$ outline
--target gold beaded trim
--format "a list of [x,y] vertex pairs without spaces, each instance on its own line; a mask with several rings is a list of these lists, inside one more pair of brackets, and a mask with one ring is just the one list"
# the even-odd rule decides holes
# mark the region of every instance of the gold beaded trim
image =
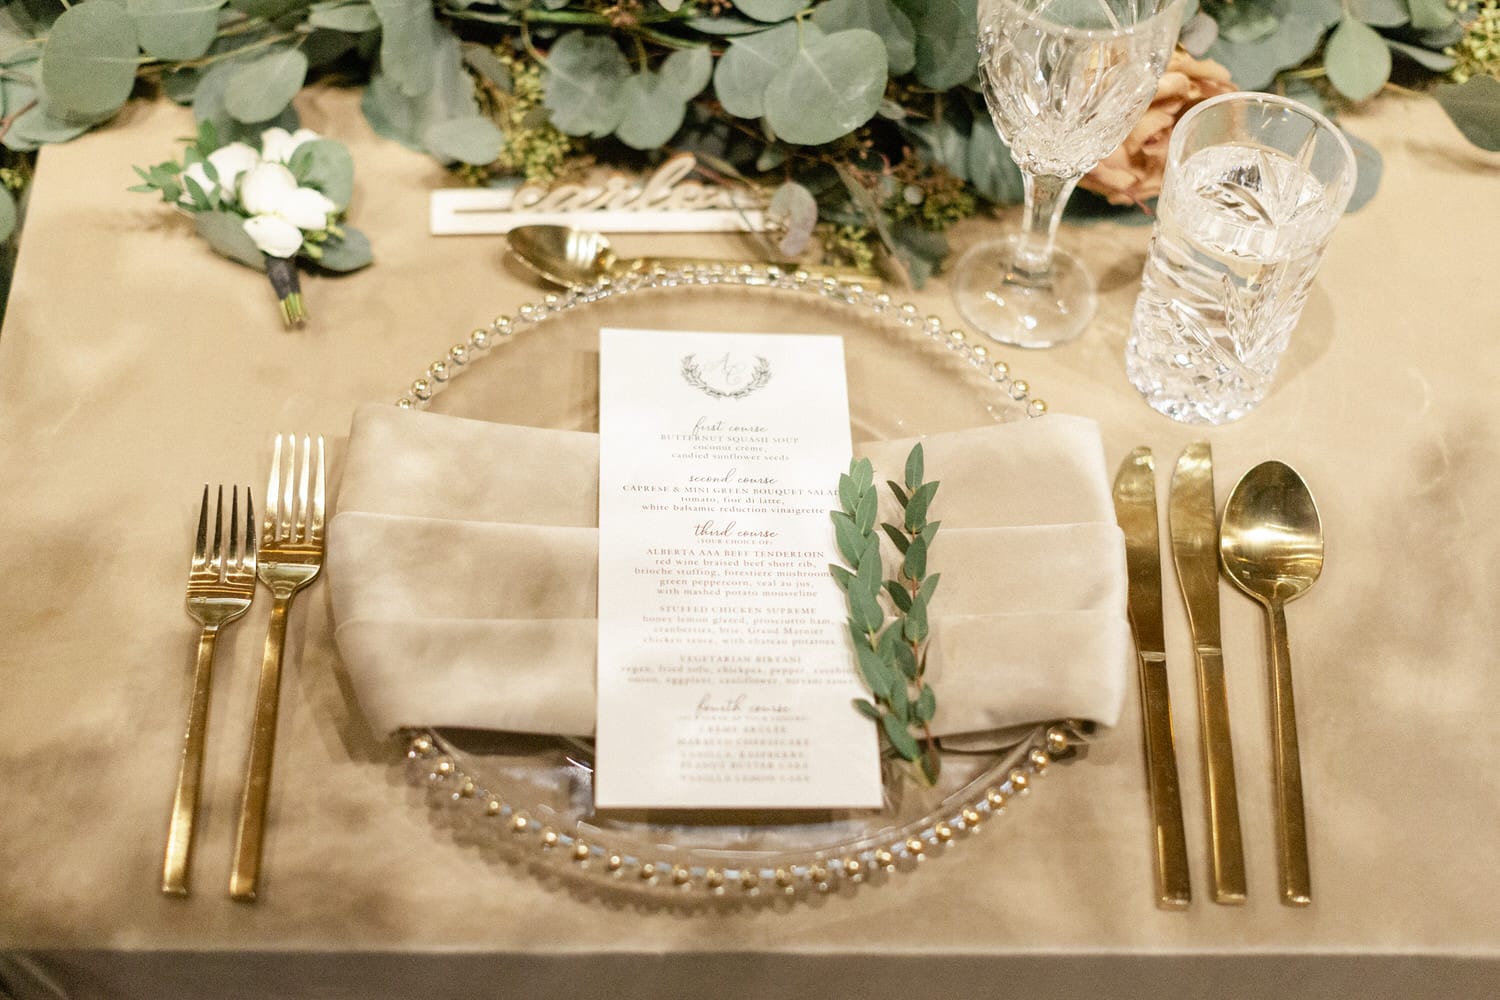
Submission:
[[692,865],[666,859],[634,855],[543,823],[492,790],[479,786],[442,747],[440,739],[428,730],[411,733],[405,754],[414,779],[428,786],[451,807],[474,809],[484,821],[496,821],[495,832],[521,849],[538,851],[581,871],[595,870],[632,887],[746,897],[830,892],[843,883],[862,884],[878,874],[906,869],[978,832],[987,821],[1001,814],[1012,801],[1028,794],[1053,762],[1077,755],[1087,727],[1061,722],[1046,727],[1042,743],[1029,747],[1018,764],[1002,779],[983,784],[983,790],[970,800],[895,836],[890,842],[842,853],[814,853],[796,860],[780,854],[776,863],[744,868]]
[[1011,400],[1023,405],[1029,417],[1045,415],[1047,403],[1031,395],[1030,383],[1013,376],[1008,363],[991,357],[990,349],[963,330],[949,327],[939,315],[922,316],[917,306],[909,302],[897,303],[888,292],[868,291],[862,284],[821,277],[804,270],[788,270],[777,265],[715,264],[672,267],[659,266],[613,278],[585,288],[546,294],[539,304],[523,303],[512,316],[500,315],[489,326],[473,330],[465,341],[453,345],[400,395],[394,404],[403,409],[426,409],[432,398],[479,358],[522,331],[575,307],[646,289],[722,285],[782,289],[820,296],[832,301],[868,309],[877,318],[922,331],[927,336],[963,357]]

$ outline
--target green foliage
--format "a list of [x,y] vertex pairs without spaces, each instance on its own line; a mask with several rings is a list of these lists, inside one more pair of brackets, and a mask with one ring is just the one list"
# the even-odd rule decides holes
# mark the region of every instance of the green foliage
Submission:
[[904,528],[888,523],[879,525],[901,556],[895,577],[884,578],[880,538],[876,531],[878,496],[869,459],[855,460],[837,482],[840,508],[831,512],[837,548],[846,565],[830,564],[830,573],[846,597],[857,668],[874,699],[854,699],[855,708],[878,724],[887,746],[929,785],[937,781],[941,760],[928,724],[938,708],[935,690],[925,683],[925,644],[929,630],[928,608],[941,576],[927,573],[927,553],[940,525],[926,520],[926,512],[938,488],[938,482],[924,482],[923,453],[919,442],[909,455],[904,469],[905,489],[895,483],[886,484],[904,511]]
[[1487,150],[1500,151],[1500,81],[1490,76],[1476,76],[1459,85],[1446,84],[1438,86],[1436,98],[1469,141]]

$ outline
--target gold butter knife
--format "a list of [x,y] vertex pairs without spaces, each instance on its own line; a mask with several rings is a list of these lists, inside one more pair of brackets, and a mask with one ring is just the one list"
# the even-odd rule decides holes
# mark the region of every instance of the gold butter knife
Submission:
[[1221,904],[1239,905],[1246,901],[1246,878],[1220,632],[1218,542],[1211,448],[1205,441],[1189,444],[1178,460],[1170,485],[1168,517],[1174,564],[1192,632],[1198,685],[1198,701],[1215,901]]
[[1154,829],[1157,905],[1168,910],[1188,907],[1191,894],[1166,665],[1162,611],[1160,552],[1154,462],[1149,448],[1135,448],[1123,462],[1114,484],[1113,499],[1119,525],[1125,534],[1130,618],[1136,645],[1141,698],[1148,785]]

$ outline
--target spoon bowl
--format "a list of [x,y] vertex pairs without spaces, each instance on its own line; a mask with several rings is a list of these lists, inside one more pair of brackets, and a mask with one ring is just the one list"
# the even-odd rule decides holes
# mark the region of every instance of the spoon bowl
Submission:
[[1226,577],[1265,607],[1272,702],[1273,744],[1278,825],[1278,854],[1283,902],[1294,907],[1311,903],[1310,869],[1288,634],[1284,611],[1285,603],[1303,595],[1319,577],[1324,562],[1324,539],[1319,512],[1305,483],[1293,469],[1277,461],[1268,461],[1249,470],[1229,494],[1220,526],[1220,561]]
[[1220,531],[1220,557],[1225,574],[1244,592],[1263,603],[1292,601],[1306,592],[1319,577],[1324,563],[1324,540],[1319,512],[1307,486],[1293,469],[1278,461],[1267,461],[1250,470],[1233,489],[1226,503]]
[[547,281],[566,287],[589,285],[614,272],[618,260],[609,241],[603,234],[556,225],[530,225],[517,227],[509,232],[508,241],[511,252],[521,263]]

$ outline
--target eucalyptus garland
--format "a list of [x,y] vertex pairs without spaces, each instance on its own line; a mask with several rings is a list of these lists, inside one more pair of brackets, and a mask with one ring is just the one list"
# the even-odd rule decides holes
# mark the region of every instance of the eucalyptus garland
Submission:
[[[766,190],[782,223],[783,254],[814,240],[855,265],[887,257],[919,284],[947,255],[946,226],[984,206],[1020,201],[1021,179],[989,121],[976,85],[976,0],[123,0],[12,0],[0,6],[0,141],[13,153],[65,141],[113,117],[131,95],[152,87],[191,109],[227,143],[299,125],[291,100],[310,81],[361,86],[363,113],[377,133],[440,159],[477,184],[549,179],[599,160],[640,167],[666,152],[691,151],[716,179]],[[1500,149],[1500,107],[1494,0],[1203,0],[1189,3],[1182,45],[1227,67],[1240,88],[1277,89],[1332,111],[1394,85],[1436,87],[1436,96],[1464,133],[1481,146]],[[8,185],[0,185],[0,237],[15,214]]]

